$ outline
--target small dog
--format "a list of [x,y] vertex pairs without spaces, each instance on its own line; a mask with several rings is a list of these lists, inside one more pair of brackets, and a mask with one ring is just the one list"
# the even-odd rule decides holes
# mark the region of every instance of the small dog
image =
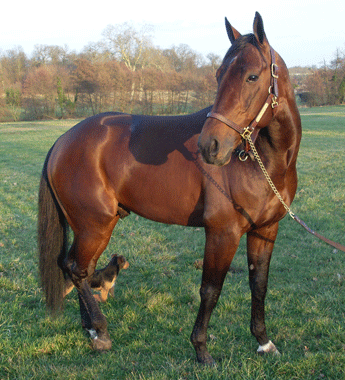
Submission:
[[[110,295],[114,297],[114,287],[118,274],[121,269],[126,269],[130,266],[128,262],[124,256],[113,255],[110,261],[107,266],[100,270],[96,270],[90,280],[90,284],[91,288],[97,291],[100,291],[100,295],[96,294],[95,293],[94,298],[99,302],[106,302],[108,295],[110,291]],[[74,285],[69,277],[65,283],[65,287],[63,297],[70,293],[74,287]]]

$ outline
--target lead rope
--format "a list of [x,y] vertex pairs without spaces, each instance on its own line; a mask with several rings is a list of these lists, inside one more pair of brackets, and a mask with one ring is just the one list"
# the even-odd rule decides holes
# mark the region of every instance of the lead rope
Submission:
[[287,212],[289,213],[290,217],[298,223],[310,233],[335,248],[345,252],[345,246],[344,246],[325,237],[314,231],[309,227],[307,226],[305,222],[301,220],[298,216],[294,214],[290,208],[285,202],[275,186],[266,169],[255,147],[254,143],[251,138],[251,134],[249,131],[245,131],[242,136],[249,144],[254,156],[258,163],[264,175],[272,190],[284,207]]

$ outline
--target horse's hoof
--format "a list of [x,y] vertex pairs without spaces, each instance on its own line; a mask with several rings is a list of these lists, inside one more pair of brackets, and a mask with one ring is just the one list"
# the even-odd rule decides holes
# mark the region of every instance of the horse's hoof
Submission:
[[281,355],[279,351],[277,349],[275,345],[270,341],[268,343],[262,346],[260,345],[257,351],[259,355],[270,354],[276,355],[279,356]]
[[99,334],[99,336],[95,330],[89,330],[90,335],[92,340],[92,346],[93,350],[98,351],[106,351],[111,349],[112,344],[108,333]]
[[216,367],[217,365],[213,358],[212,357],[207,351],[206,353],[197,355],[197,360],[200,364],[205,365],[211,367]]
[[93,339],[92,344],[92,348],[96,351],[106,351],[111,349],[112,344],[110,339],[101,339],[97,337]]

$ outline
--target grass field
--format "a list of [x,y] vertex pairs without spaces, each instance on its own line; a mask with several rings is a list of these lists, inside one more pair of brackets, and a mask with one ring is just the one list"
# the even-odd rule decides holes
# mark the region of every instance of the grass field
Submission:
[[[278,379],[345,379],[345,253],[338,252],[310,235],[288,217],[282,221],[272,260],[266,306],[267,312],[266,320],[270,337],[282,353],[281,357],[261,356],[256,355],[257,343],[249,332],[250,298],[244,240],[232,264],[237,270],[227,276],[221,297],[212,317],[209,330],[209,350],[219,365],[215,368],[206,368],[198,365],[189,338],[199,305],[199,290],[201,271],[194,268],[194,261],[203,257],[204,230],[156,224],[133,215],[118,223],[108,248],[100,259],[99,267],[106,263],[112,253],[124,254],[131,266],[119,276],[115,290],[116,297],[101,306],[108,320],[110,334],[113,340],[112,350],[102,354],[91,351],[88,338],[80,327],[79,308],[74,290],[66,299],[64,315],[55,321],[47,317],[38,281],[36,235],[37,195],[40,172],[47,151],[56,138],[76,122],[70,121],[0,124],[0,379],[108,379],[145,380]],[[302,109],[303,137],[298,163],[299,185],[292,209],[314,229],[332,239],[345,244],[345,107]]]

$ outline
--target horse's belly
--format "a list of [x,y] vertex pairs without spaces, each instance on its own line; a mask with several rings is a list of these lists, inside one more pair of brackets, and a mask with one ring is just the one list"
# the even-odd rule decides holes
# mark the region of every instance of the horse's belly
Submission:
[[139,215],[152,220],[164,223],[195,226],[201,226],[203,222],[203,203],[201,187],[193,174],[181,169],[182,168],[173,170],[167,166],[157,167],[145,167],[141,165],[141,167],[133,171],[129,178],[124,182],[117,194],[117,201],[128,209]]

